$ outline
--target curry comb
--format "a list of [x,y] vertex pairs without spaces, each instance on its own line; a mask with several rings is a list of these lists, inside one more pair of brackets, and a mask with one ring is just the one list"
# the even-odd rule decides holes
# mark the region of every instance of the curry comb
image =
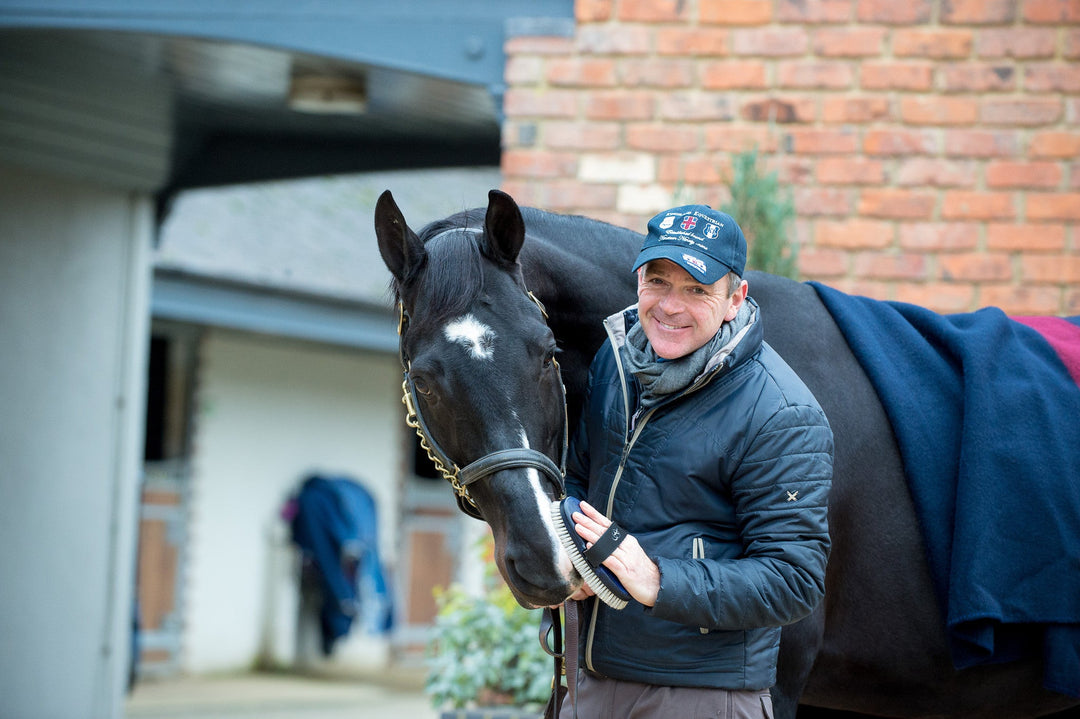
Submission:
[[586,558],[586,542],[575,530],[572,514],[580,511],[580,502],[577,498],[569,496],[560,501],[552,502],[551,513],[556,532],[560,542],[567,552],[575,568],[600,600],[615,609],[620,610],[626,607],[631,597],[619,580],[610,570],[599,563],[593,564]]

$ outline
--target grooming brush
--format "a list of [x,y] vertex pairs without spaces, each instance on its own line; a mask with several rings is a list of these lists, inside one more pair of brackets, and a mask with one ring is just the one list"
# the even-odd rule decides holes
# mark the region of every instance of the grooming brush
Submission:
[[597,597],[606,604],[617,610],[625,608],[631,597],[616,576],[607,568],[600,564],[593,567],[585,557],[586,541],[575,531],[572,513],[581,511],[578,498],[569,496],[560,501],[553,502],[551,506],[552,519],[560,542],[569,555],[574,566]]

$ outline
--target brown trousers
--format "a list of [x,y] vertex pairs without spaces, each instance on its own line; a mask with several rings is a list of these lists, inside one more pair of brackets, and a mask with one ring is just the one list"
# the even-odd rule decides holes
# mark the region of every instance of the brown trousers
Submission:
[[[774,719],[769,690],[738,691],[717,689],[657,686],[599,677],[581,671],[579,675],[577,690],[577,719],[665,719],[671,717],[682,719]],[[567,695],[561,710],[561,717],[574,718],[574,710]]]

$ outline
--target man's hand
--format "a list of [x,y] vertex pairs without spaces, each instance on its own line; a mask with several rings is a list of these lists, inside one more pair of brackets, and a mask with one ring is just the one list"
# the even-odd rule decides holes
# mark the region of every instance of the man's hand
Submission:
[[[646,555],[633,535],[627,534],[624,540],[602,564],[615,574],[633,598],[643,605],[654,606],[660,587],[660,574],[657,565]],[[606,530],[612,522],[592,506],[583,501],[581,505],[582,512],[575,512],[572,516],[577,533],[591,546]],[[571,599],[582,599],[595,593],[586,585],[574,595]]]

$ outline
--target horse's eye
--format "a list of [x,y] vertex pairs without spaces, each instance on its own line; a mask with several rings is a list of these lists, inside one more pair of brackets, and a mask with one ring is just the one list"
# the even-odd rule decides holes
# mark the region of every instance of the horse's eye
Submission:
[[421,394],[426,396],[431,394],[431,389],[427,382],[422,378],[413,378],[412,383],[416,391]]
[[543,366],[546,370],[553,366],[555,358],[555,350],[549,350],[545,355],[543,361]]

